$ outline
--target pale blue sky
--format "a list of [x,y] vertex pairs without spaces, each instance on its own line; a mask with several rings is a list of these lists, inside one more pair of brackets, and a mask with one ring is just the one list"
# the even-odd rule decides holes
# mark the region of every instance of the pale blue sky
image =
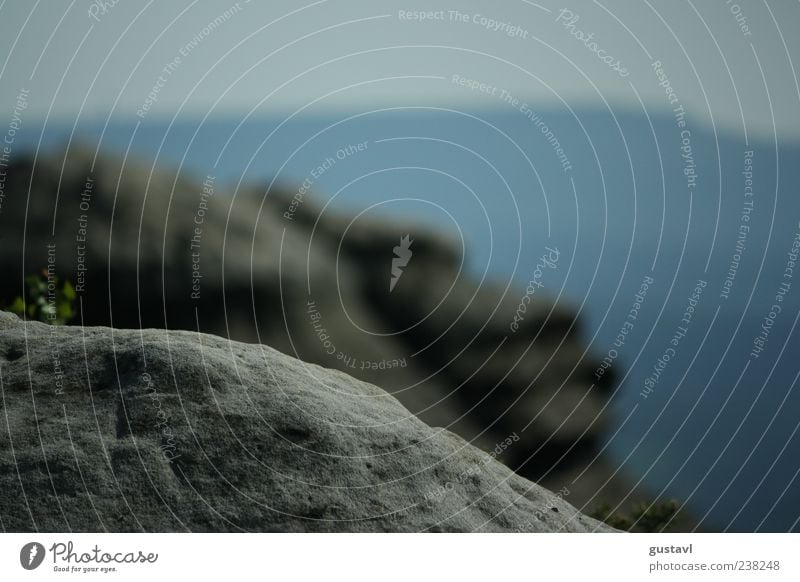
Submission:
[[[5,0],[0,9],[0,120],[11,117],[19,89],[30,89],[28,119],[62,118],[103,119],[110,115],[133,118],[138,111],[150,119],[171,118],[180,108],[186,115],[262,113],[284,113],[321,99],[309,109],[313,112],[411,104],[468,108],[503,107],[500,90],[536,105],[640,107],[639,98],[651,113],[669,111],[667,97],[651,65],[659,59],[679,101],[693,117],[740,132],[745,121],[749,133],[772,133],[774,121],[782,135],[800,136],[800,98],[794,66],[800,66],[800,2],[706,1],[669,0],[536,3],[523,0],[438,2],[317,1],[308,3],[284,0],[264,2],[190,1],[151,2],[122,0],[104,10],[91,0],[62,1]],[[400,11],[438,10],[437,20],[413,21],[400,18]],[[593,48],[619,61],[631,73],[624,78],[601,61]],[[451,81],[454,74],[487,83],[487,91],[472,90]],[[485,17],[518,28],[512,36],[491,28]],[[565,6],[580,18],[570,26],[558,13]],[[593,33],[596,46],[590,48],[573,35]],[[141,110],[155,86],[160,90],[147,112]],[[182,59],[168,75],[162,71],[176,56]],[[203,32],[204,27],[219,17],[217,28]],[[192,49],[181,52],[198,34],[200,39]],[[450,12],[456,4],[465,21]]]

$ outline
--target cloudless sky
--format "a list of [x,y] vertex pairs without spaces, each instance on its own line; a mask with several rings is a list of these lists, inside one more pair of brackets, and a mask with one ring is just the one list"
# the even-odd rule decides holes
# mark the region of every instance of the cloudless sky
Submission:
[[[66,2],[7,0],[0,5],[0,120],[11,118],[19,90],[28,89],[28,120],[134,118],[156,86],[159,92],[143,116],[152,119],[205,115],[283,114],[309,104],[309,112],[401,105],[446,106],[465,108],[512,107],[501,99],[503,89],[512,97],[542,106],[646,107],[649,113],[670,112],[666,92],[652,65],[658,59],[679,101],[691,116],[727,129],[770,134],[774,129],[786,136],[800,136],[800,93],[795,68],[800,62],[800,2],[786,0],[779,2],[666,0],[536,3],[525,0],[437,2],[424,1],[392,2],[322,0],[315,2],[143,1],[119,0]],[[486,93],[453,83],[453,74],[488,84]],[[417,10],[440,11],[436,19],[410,20],[400,14]],[[603,62],[596,51],[628,70],[625,77]],[[566,19],[565,6],[578,20]],[[168,64],[178,64],[165,74]]]

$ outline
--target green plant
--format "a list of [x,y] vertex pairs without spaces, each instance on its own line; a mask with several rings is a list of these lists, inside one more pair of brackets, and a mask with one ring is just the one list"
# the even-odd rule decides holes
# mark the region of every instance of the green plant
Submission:
[[591,514],[591,516],[617,529],[634,532],[657,532],[680,531],[680,522],[678,515],[680,508],[680,503],[674,499],[664,502],[650,504],[645,502],[636,503],[627,515],[623,512],[613,512],[610,504],[604,503],[597,506]]
[[69,322],[75,315],[74,305],[76,298],[75,289],[69,281],[60,282],[59,278],[43,270],[41,274],[28,276],[25,280],[27,290],[24,298],[19,296],[13,301],[8,310],[19,315],[54,325],[63,325]]

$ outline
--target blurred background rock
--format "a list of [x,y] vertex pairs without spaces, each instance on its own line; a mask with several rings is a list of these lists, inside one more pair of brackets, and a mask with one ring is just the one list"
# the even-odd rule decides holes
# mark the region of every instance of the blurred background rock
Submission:
[[[24,292],[24,276],[51,265],[59,278],[79,283],[76,324],[137,328],[163,328],[201,331],[240,341],[263,343],[308,362],[337,369],[384,388],[428,424],[449,429],[488,452],[515,433],[520,438],[497,456],[514,470],[554,491],[566,488],[568,502],[585,511],[648,498],[620,476],[601,451],[612,374],[596,379],[597,357],[587,353],[573,310],[537,294],[514,333],[509,328],[526,289],[496,286],[461,271],[463,251],[459,243],[420,225],[367,220],[323,212],[309,193],[292,206],[295,191],[283,187],[267,192],[256,185],[234,194],[212,180],[194,182],[167,170],[151,171],[136,163],[113,157],[94,158],[92,152],[77,148],[40,158],[19,160],[8,170],[7,199],[0,220],[0,292],[5,304]],[[412,257],[392,291],[389,286],[394,247],[410,234]]]

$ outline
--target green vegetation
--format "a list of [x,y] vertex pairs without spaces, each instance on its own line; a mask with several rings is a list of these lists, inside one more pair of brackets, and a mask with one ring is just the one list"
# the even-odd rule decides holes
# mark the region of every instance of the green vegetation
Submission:
[[28,276],[25,281],[27,290],[25,297],[17,297],[6,310],[28,318],[55,325],[63,325],[69,322],[75,315],[76,291],[69,281],[60,282],[58,277],[49,275],[45,269],[41,274]]
[[649,504],[645,502],[636,503],[628,515],[623,512],[613,512],[611,506],[606,503],[602,503],[591,513],[592,517],[620,530],[635,532],[669,532],[682,531],[679,516],[680,504],[676,499],[664,502]]

